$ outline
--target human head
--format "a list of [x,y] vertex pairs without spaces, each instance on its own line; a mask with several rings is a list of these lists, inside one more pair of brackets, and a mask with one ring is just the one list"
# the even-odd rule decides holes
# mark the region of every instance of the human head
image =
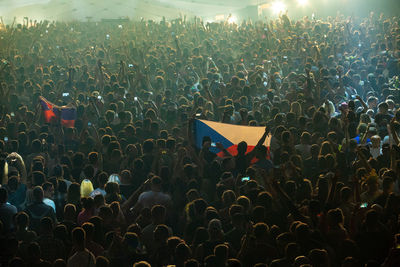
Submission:
[[151,267],[151,265],[146,261],[140,261],[136,263],[134,263],[133,267]]
[[110,263],[108,259],[106,257],[102,256],[98,256],[96,259],[96,267],[108,267]]
[[220,220],[218,219],[213,219],[209,222],[208,227],[208,231],[211,239],[213,236],[214,238],[218,236],[222,233],[222,225]]
[[156,176],[154,176],[151,180],[151,187],[152,191],[161,191],[161,189],[162,181],[160,177]]
[[337,208],[338,209],[332,209],[328,211],[328,223],[332,226],[340,224],[343,224],[343,220],[344,220],[343,214],[341,209]]
[[53,184],[49,182],[45,182],[42,186],[44,194],[44,197],[48,198],[52,198],[54,194],[54,188]]
[[71,204],[66,204],[64,207],[64,219],[66,220],[75,221],[76,215],[76,209],[75,205]]
[[42,234],[45,234],[52,233],[53,227],[53,223],[52,219],[48,217],[45,217],[41,219],[40,224],[40,230]]
[[98,186],[103,189],[108,181],[108,176],[106,172],[100,172],[97,177],[98,182]]
[[75,246],[78,250],[82,250],[85,248],[86,234],[83,228],[79,227],[77,227],[73,229],[72,234],[72,241]]
[[158,224],[153,232],[154,241],[158,244],[161,244],[166,243],[167,240],[169,236],[170,236],[169,231],[167,226],[163,224],[160,224],[159,226]]
[[85,222],[82,226],[82,229],[85,231],[86,235],[86,239],[88,240],[92,240],[94,232],[95,226],[94,228],[94,224],[89,222]]
[[242,155],[246,152],[247,148],[247,143],[245,141],[241,141],[238,145],[237,150],[238,150],[238,154]]
[[309,253],[308,257],[311,261],[312,262],[312,266],[317,267],[324,267],[329,266],[329,259],[327,251],[323,249],[312,249]]
[[89,180],[85,179],[81,182],[80,189],[80,193],[81,197],[89,197],[90,193],[94,190],[92,182]]
[[152,207],[151,212],[151,216],[154,224],[160,224],[164,223],[165,219],[166,211],[165,207],[161,205],[156,205]]
[[28,226],[29,222],[29,216],[24,212],[20,212],[16,214],[15,221],[17,228],[21,229],[25,229]]
[[81,199],[82,207],[86,210],[90,210],[94,208],[94,202],[93,198],[89,197],[82,197]]
[[41,186],[36,186],[33,190],[33,196],[34,202],[42,202],[44,197],[44,192]]
[[386,114],[388,111],[389,107],[387,103],[385,102],[383,102],[379,104],[378,107],[378,112],[382,114]]
[[381,139],[379,135],[375,135],[371,137],[371,141],[373,149],[374,148],[380,148],[381,146]]
[[310,145],[311,141],[311,137],[310,133],[306,132],[303,132],[301,136],[301,143],[306,145]]

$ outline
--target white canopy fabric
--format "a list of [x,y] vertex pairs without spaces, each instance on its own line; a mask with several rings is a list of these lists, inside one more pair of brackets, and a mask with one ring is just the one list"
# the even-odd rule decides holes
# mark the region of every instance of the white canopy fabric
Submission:
[[181,14],[192,16],[196,15],[205,18],[212,18],[220,14],[228,14],[247,6],[257,4],[261,2],[260,0],[193,0],[0,0],[0,14],[5,20],[10,21],[15,15],[19,20],[26,16],[35,19],[41,20],[45,19],[50,20],[86,20],[89,16],[92,20],[113,19],[123,17],[127,17],[131,19],[138,19],[142,18],[151,19],[160,19],[163,15],[167,18],[176,18]]

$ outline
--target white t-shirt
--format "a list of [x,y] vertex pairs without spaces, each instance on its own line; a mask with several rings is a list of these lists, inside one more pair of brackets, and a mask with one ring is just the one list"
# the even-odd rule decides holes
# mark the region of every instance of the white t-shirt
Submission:
[[376,148],[370,147],[370,153],[375,160],[380,154],[381,156],[382,152],[382,151],[380,147],[378,148]]
[[151,191],[147,191],[140,194],[138,200],[138,204],[143,208],[151,208],[155,205],[162,205],[166,207],[170,205],[171,199],[169,195],[162,192]]

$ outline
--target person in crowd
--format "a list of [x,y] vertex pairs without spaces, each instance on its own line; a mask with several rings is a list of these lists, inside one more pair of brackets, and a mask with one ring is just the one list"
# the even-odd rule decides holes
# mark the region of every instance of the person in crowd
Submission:
[[8,193],[8,202],[12,205],[14,205],[17,209],[19,211],[23,210],[25,203],[27,188],[26,184],[22,183],[19,177],[20,176],[10,176],[8,180],[7,187],[6,186]]
[[[146,248],[146,251],[151,254],[154,250],[154,240],[153,233],[156,227],[161,224],[165,224],[166,220],[166,210],[164,206],[160,205],[154,205],[151,210],[151,217],[152,223],[148,225],[142,230],[141,235],[141,239],[143,243],[143,244]],[[171,235],[172,237],[172,230],[169,226],[168,228],[170,237]]]
[[159,176],[154,176],[151,180],[151,189],[148,191],[144,192],[139,195],[137,203],[134,208],[135,209],[140,211],[141,210],[145,208],[151,208],[156,205],[162,205],[168,209],[171,208],[171,197],[166,193],[162,192],[162,181]]
[[42,187],[40,186],[36,186],[33,190],[33,198],[34,202],[24,210],[29,215],[30,227],[33,230],[37,233],[39,233],[40,227],[40,223],[43,218],[48,217],[52,220],[53,223],[56,223],[57,221],[54,210],[53,208],[47,205],[43,202],[44,197],[44,193]]
[[43,203],[53,208],[53,209],[56,214],[56,206],[54,201],[52,200],[54,196],[54,187],[52,183],[48,182],[47,182],[42,185],[42,187],[44,192],[44,196]]
[[13,205],[12,205],[7,202],[8,198],[8,191],[4,188],[0,188],[0,219],[2,223],[3,231],[9,231],[14,230],[15,226],[14,221],[14,217],[17,213],[17,208]]
[[95,267],[96,265],[96,259],[94,255],[86,248],[86,235],[85,231],[81,228],[80,227],[76,227],[76,228],[72,230],[73,251],[77,251],[75,253],[68,258],[67,265],[69,267],[75,266],[84,267],[84,266]]
[[97,257],[102,256],[104,252],[104,248],[99,244],[94,241],[93,242],[93,237],[95,228],[94,224],[93,224],[89,222],[85,222],[82,226],[82,227],[85,231],[86,235],[86,246],[89,251],[92,252],[95,257]]
[[90,197],[95,198],[96,195],[100,194],[104,196],[106,195],[105,186],[106,185],[108,181],[108,177],[106,173],[104,172],[100,172],[97,177],[97,181],[98,187],[90,193]]
[[36,241],[39,245],[41,249],[42,253],[41,255],[42,259],[50,262],[54,262],[58,258],[65,259],[66,255],[65,254],[65,248],[63,242],[55,237],[53,233],[53,221],[48,217],[43,217],[40,222],[40,233]]
[[23,242],[29,243],[35,240],[37,236],[37,234],[33,231],[29,230],[29,219],[28,215],[24,212],[20,212],[16,215],[15,219],[16,229],[16,236],[18,241]]
[[95,205],[94,200],[90,197],[83,197],[81,198],[83,210],[78,214],[77,221],[78,225],[82,226],[82,224],[88,221],[89,221],[89,219],[95,215]]

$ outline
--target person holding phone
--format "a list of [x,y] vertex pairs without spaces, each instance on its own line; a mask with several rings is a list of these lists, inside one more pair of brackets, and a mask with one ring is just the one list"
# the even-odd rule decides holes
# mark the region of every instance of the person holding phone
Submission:
[[382,190],[379,187],[378,181],[378,177],[376,174],[372,173],[368,175],[366,179],[366,184],[368,189],[360,195],[362,204],[363,203],[367,203],[370,205],[372,205],[378,197],[382,194]]

